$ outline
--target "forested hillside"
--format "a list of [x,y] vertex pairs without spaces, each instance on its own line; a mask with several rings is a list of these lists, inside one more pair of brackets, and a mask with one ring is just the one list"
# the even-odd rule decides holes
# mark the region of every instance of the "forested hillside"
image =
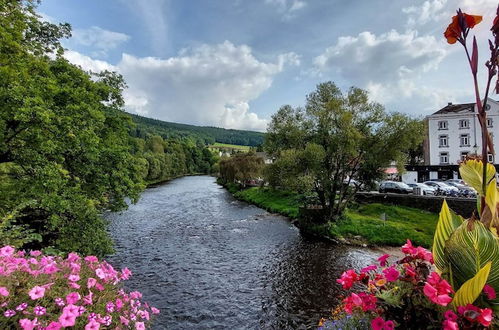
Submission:
[[136,124],[133,135],[137,137],[144,137],[149,134],[158,135],[164,138],[176,138],[183,139],[188,138],[204,144],[212,144],[216,142],[239,145],[250,146],[258,146],[263,144],[264,137],[264,133],[249,131],[229,129],[219,128],[215,127],[199,126],[167,122],[131,114],[133,120]]

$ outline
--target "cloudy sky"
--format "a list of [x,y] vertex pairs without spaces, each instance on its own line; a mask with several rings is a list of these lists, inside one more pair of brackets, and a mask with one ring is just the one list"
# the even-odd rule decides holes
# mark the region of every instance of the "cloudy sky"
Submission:
[[355,86],[367,89],[373,99],[383,104],[390,111],[399,111],[421,116],[429,114],[451,102],[471,102],[473,98],[470,76],[461,45],[447,45],[442,35],[456,9],[460,7],[466,12],[484,15],[484,21],[473,30],[479,40],[481,64],[487,59],[487,40],[497,4],[494,0],[266,0],[88,0],[82,1],[44,0],[38,10],[45,19],[54,22],[70,22],[73,27],[73,37],[65,42],[67,58],[85,69],[94,71],[109,69],[120,72],[125,78],[129,87],[125,92],[127,111],[163,120],[192,124],[264,131],[270,117],[282,104],[303,105],[307,94],[320,82],[331,80],[344,89]]

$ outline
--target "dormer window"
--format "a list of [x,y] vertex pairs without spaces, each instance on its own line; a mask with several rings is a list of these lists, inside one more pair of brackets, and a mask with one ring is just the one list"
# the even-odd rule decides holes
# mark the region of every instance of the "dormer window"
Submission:
[[447,130],[448,128],[448,122],[446,121],[439,121],[438,124],[438,129],[441,130]]
[[463,120],[459,120],[459,128],[462,129],[469,129],[470,125],[470,123],[468,119],[461,119]]

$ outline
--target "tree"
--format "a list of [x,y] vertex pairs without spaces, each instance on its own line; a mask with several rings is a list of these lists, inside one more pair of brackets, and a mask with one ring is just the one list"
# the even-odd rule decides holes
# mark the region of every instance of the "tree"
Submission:
[[122,90],[125,86],[122,77],[114,73],[106,72],[92,76],[63,58],[59,39],[70,35],[69,24],[56,25],[40,21],[35,12],[36,1],[12,1],[0,0],[0,101],[0,167],[2,175],[0,179],[0,218],[10,214],[16,214],[16,222],[42,235],[42,243],[27,247],[42,247],[51,246],[64,251],[76,250],[82,253],[102,255],[111,252],[111,242],[106,231],[106,224],[101,215],[102,210],[119,210],[126,207],[126,198],[136,201],[144,186],[142,176],[144,163],[132,153],[133,145],[129,132],[132,124],[130,118],[120,109],[123,105]]
[[369,101],[367,92],[357,88],[352,88],[344,94],[333,82],[326,82],[318,85],[316,90],[307,96],[305,109],[284,106],[273,116],[267,132],[265,150],[278,159],[267,171],[269,181],[272,185],[294,190],[312,191],[316,194],[327,220],[336,221],[343,213],[346,207],[359,187],[351,185],[353,179],[364,184],[370,184],[383,177],[383,171],[393,160],[403,165],[408,150],[416,145],[422,138],[422,133],[414,119],[399,113],[388,114],[380,104]]
[[249,180],[260,178],[264,165],[264,159],[251,152],[250,152],[248,153],[239,153],[219,161],[219,169],[220,177],[224,183],[236,183],[240,182],[244,185]]

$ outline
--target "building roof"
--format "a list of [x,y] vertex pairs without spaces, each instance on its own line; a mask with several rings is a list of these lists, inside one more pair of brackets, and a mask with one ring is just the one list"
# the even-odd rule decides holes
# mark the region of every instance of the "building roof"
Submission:
[[450,103],[448,105],[434,113],[432,114],[435,115],[451,113],[470,112],[474,112],[474,109],[475,103],[454,104]]

